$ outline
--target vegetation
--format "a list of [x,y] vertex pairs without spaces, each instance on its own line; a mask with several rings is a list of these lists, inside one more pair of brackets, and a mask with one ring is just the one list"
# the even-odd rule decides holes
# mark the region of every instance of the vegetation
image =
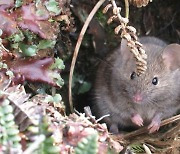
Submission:
[[[120,41],[122,37],[129,41],[129,45],[133,45],[133,51],[137,49],[139,54],[135,55],[137,61],[137,70],[141,75],[146,69],[146,55],[137,42],[133,43],[137,35],[152,35],[161,37],[170,42],[179,42],[179,8],[180,2],[177,0],[173,1],[169,0],[162,0],[150,2],[149,0],[125,0],[125,6],[124,1],[86,0],[12,0],[0,1],[0,108],[0,153],[4,153],[13,154],[17,153],[21,154],[40,153],[51,154],[59,153],[63,154],[72,153],[78,154],[113,153],[118,153],[123,150],[138,153],[150,152],[163,153],[178,153],[180,150],[179,130],[180,130],[179,116],[164,121],[163,125],[174,123],[165,127],[154,135],[147,134],[145,128],[119,136],[110,134],[105,124],[100,124],[98,120],[91,115],[90,111],[82,110],[88,104],[84,96],[92,90],[95,71],[99,62],[107,53],[115,48]],[[102,4],[101,8],[94,11],[95,16],[89,24],[82,42],[79,41],[83,35],[79,35],[82,28],[93,7],[99,2]],[[68,83],[71,61],[73,57],[76,63],[74,72],[72,78],[72,94],[71,98],[74,106],[70,106],[68,102]],[[82,47],[75,52],[79,57],[73,56],[75,47],[76,43]],[[70,113],[70,108],[77,108],[74,113]],[[119,5],[122,11],[118,13]],[[77,111],[82,111],[87,113],[80,113]],[[117,16],[122,18],[116,20]],[[127,1],[130,6],[128,8]],[[138,66],[142,67],[140,70]]]

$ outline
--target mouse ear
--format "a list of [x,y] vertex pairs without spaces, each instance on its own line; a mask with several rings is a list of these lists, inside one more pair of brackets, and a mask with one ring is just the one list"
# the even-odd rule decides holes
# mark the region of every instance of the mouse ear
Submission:
[[121,44],[121,48],[119,49],[121,49],[120,53],[121,51],[121,55],[123,59],[124,61],[125,59],[125,61],[133,58],[133,55],[130,51],[130,47],[127,46],[127,40],[123,39],[122,38]]
[[162,57],[166,66],[171,70],[174,70],[180,68],[180,45],[176,44],[171,44],[167,46],[163,51]]

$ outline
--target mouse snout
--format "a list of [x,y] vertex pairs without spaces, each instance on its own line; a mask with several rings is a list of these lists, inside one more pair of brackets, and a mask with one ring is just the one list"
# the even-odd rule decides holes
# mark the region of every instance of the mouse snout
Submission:
[[137,92],[133,97],[133,102],[140,104],[142,102],[143,98],[141,93]]

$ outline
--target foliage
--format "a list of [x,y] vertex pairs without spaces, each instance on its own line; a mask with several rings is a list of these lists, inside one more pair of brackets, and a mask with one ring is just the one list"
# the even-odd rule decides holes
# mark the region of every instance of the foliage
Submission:
[[96,154],[97,152],[98,145],[97,141],[98,135],[96,134],[94,134],[87,137],[88,138],[83,138],[82,141],[80,141],[75,149],[75,154]]
[[134,144],[130,145],[131,150],[135,153],[142,153],[146,151],[144,150],[143,145],[139,144]]
[[91,87],[91,83],[90,83],[87,81],[86,81],[84,76],[76,74],[75,73],[73,77],[72,88],[74,88],[74,92],[77,94],[81,94],[89,91]]
[[55,58],[55,62],[51,65],[51,69],[60,69],[61,70],[65,68],[65,66],[62,60],[62,58],[61,60],[58,56],[58,58]]
[[29,45],[21,44],[19,46],[22,52],[25,56],[35,56],[37,52],[37,46],[33,45]]
[[48,0],[50,1],[46,2],[46,8],[50,11],[56,14],[57,16],[61,11],[61,10],[58,6],[58,2],[55,1],[57,0]]
[[[54,145],[54,139],[52,138],[52,134],[50,130],[49,132],[49,125],[47,120],[46,117],[42,117],[42,121],[40,121],[38,126],[37,127],[33,126],[29,128],[29,129],[35,133],[37,134],[34,137],[34,139],[38,140],[38,138],[43,136],[44,137],[42,141],[39,145],[37,145],[36,149],[33,151],[31,151],[35,154],[43,153],[46,154],[57,154],[59,153],[59,149],[58,147]],[[30,144],[29,149],[31,146]]]
[[16,0],[15,3],[15,7],[19,7],[23,4],[23,0]]
[[[8,39],[11,43],[11,47],[15,49],[16,51],[21,53],[21,50],[23,55],[24,53],[24,56],[30,56],[30,57],[34,56],[39,52],[37,51],[42,50],[49,49],[47,48],[53,49],[56,43],[56,41],[54,40],[41,40],[37,43],[35,41],[37,38],[34,34],[28,31],[23,31],[25,32],[19,31],[19,33],[14,34],[9,37]],[[29,43],[30,42],[31,42],[31,46],[30,44],[25,44],[25,39],[27,39]],[[34,41],[35,42],[33,45],[32,41]]]
[[56,42],[57,41],[51,40],[41,40],[38,45],[38,49],[45,49],[50,48],[54,48],[54,46]]
[[[33,126],[37,131],[32,141],[30,142],[32,136],[27,138],[27,143],[23,141],[23,149],[28,150],[32,151],[34,145],[38,139],[42,139],[36,149],[33,153],[59,153],[59,148],[54,145],[55,143],[52,137],[53,133],[49,129],[53,122],[47,120],[40,114],[45,105],[51,112],[56,113],[55,116],[61,117],[60,116],[56,109],[64,115],[64,105],[61,104],[62,98],[60,94],[50,95],[51,90],[50,86],[58,88],[62,86],[64,82],[60,75],[61,71],[65,66],[60,57],[55,58],[54,53],[54,49],[57,39],[58,34],[60,31],[60,23],[58,18],[61,18],[63,8],[65,11],[69,6],[69,2],[64,1],[50,0],[41,1],[41,0],[28,1],[16,0],[15,1],[9,0],[0,2],[0,18],[2,22],[0,24],[0,70],[0,76],[1,78],[0,87],[5,98],[0,98],[0,124],[0,153],[2,152],[1,149],[5,152],[10,153],[15,149],[17,153],[22,153],[20,141],[22,136],[27,136],[22,131],[26,130],[29,125],[34,125],[39,120],[37,120],[40,115],[43,117],[37,126]],[[36,95],[35,91],[30,93],[36,96],[29,98],[30,94],[27,95],[22,84],[26,86],[31,83],[35,87],[40,86],[40,89],[43,89],[44,93],[40,95]],[[63,13],[63,16],[69,13],[70,9]],[[70,17],[71,16],[67,16],[66,21],[67,23]],[[19,136],[19,130],[20,130],[23,135]],[[15,121],[18,124],[19,128],[15,125]],[[31,146],[26,146],[29,141]],[[38,83],[46,83],[42,86]],[[61,27],[66,27],[66,22],[65,24]],[[50,89],[46,93],[46,88]],[[43,113],[46,112],[44,108]],[[55,105],[55,107],[51,106]]]
[[[0,7],[0,86],[0,153],[22,153],[21,148],[26,152],[31,151],[30,153],[83,153],[93,154],[98,152],[111,154],[118,153],[122,150],[121,139],[117,139],[117,136],[110,135],[106,126],[96,123],[95,119],[91,121],[81,113],[66,116],[65,105],[62,100],[67,98],[62,95],[60,89],[64,83],[68,84],[62,75],[68,74],[70,62],[76,41],[83,23],[89,12],[98,0],[93,1],[83,0],[77,0],[73,1],[67,0],[0,0]],[[112,12],[110,8],[109,14],[104,15],[101,10],[97,12],[95,20],[90,24],[81,48],[84,51],[78,61],[76,68],[76,73],[73,78],[73,94],[82,94],[88,92],[91,87],[91,69],[98,64],[97,55],[102,51],[102,58],[107,50],[111,51],[118,44],[120,36],[114,35],[115,20],[114,24],[108,25],[107,21]],[[138,34],[152,35],[157,35],[165,39],[169,42],[177,42],[179,37],[179,12],[174,9],[179,7],[179,1],[175,0],[175,2],[159,0],[163,3],[158,1],[146,8],[138,11],[131,7],[133,13],[129,20],[137,29]],[[138,141],[136,141],[136,136],[132,138],[127,138],[130,150],[136,153],[145,153],[143,146],[143,142],[148,143],[148,147],[152,152],[169,153],[179,153],[179,131],[180,125],[178,122],[173,124],[174,127],[159,135],[138,135]],[[130,4],[142,3],[138,6],[144,5],[143,2],[149,2],[149,0],[142,1],[138,0],[129,0]],[[125,12],[122,6],[122,15]],[[78,106],[82,102],[77,102]],[[104,52],[103,47],[106,49]],[[64,61],[66,65],[65,69]]]
[[45,99],[44,101],[48,103],[49,102],[59,103],[62,99],[61,95],[59,94],[55,94],[54,96],[48,95]]
[[21,150],[21,144],[19,143],[21,139],[18,134],[20,132],[15,124],[14,120],[13,109],[11,105],[8,103],[10,103],[8,99],[3,98],[3,96],[1,96],[0,101],[1,99],[0,106],[0,143],[2,146],[2,150],[5,152],[12,151],[16,152],[20,152]]

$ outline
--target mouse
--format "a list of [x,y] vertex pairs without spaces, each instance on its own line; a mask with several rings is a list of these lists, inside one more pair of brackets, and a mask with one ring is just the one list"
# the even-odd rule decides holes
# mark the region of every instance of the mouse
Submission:
[[110,52],[104,60],[100,64],[97,70],[94,87],[94,105],[93,110],[96,116],[100,118],[106,115],[110,116],[104,117],[103,122],[105,122],[112,133],[117,133],[121,130],[125,130],[131,128],[136,129],[143,126],[147,126],[149,133],[153,133],[159,130],[161,121],[172,116],[176,114],[180,108],[180,45],[175,43],[171,44],[168,44],[164,41],[160,39],[155,37],[146,36],[144,37],[140,37],[139,40],[142,44],[143,48],[146,52],[147,56],[147,69],[144,74],[137,75],[136,70],[136,61],[133,55],[130,51],[130,49],[127,45],[127,41],[123,39],[118,47],[114,51]]

